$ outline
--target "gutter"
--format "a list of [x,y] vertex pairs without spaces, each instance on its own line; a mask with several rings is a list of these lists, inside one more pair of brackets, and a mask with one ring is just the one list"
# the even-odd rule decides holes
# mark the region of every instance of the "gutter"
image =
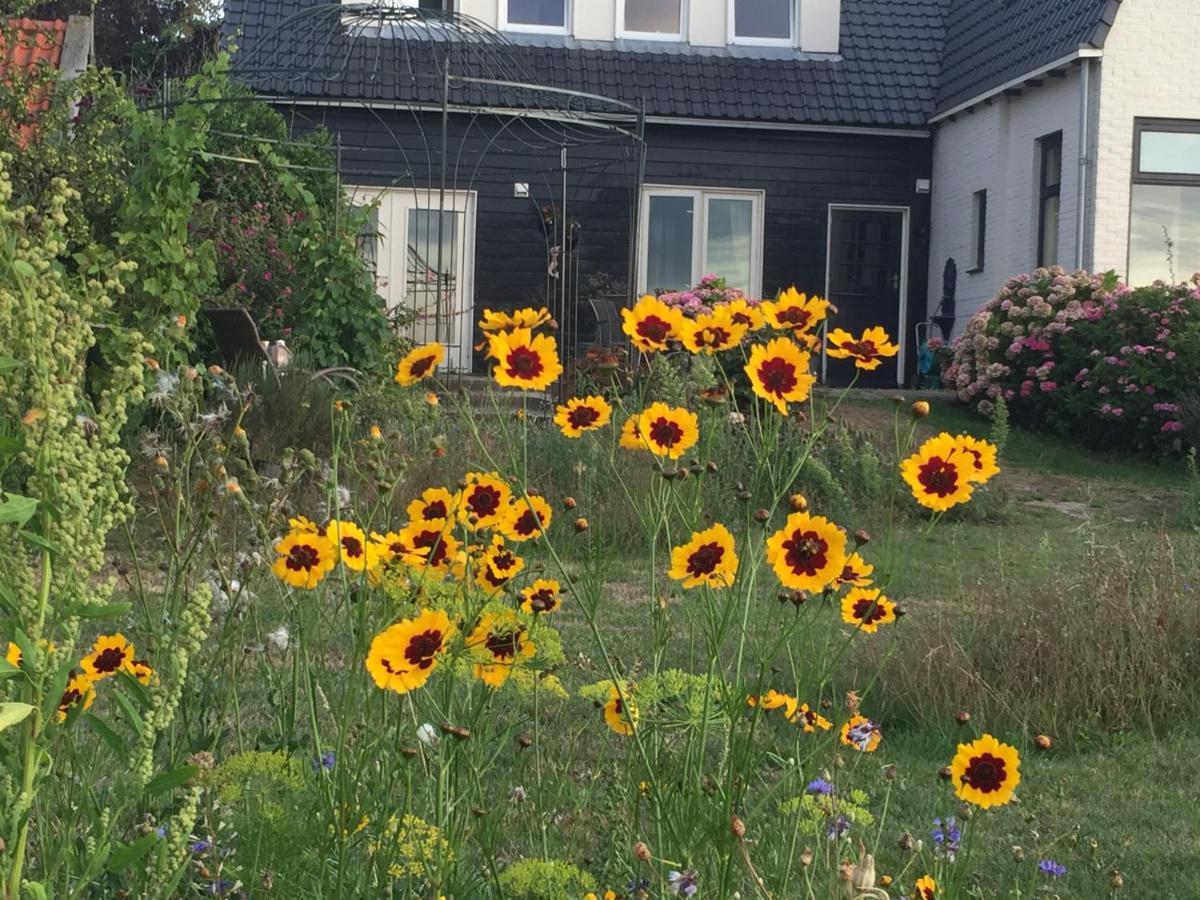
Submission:
[[1038,68],[1025,73],[1009,81],[997,86],[930,118],[929,123],[934,124],[963,112],[976,105],[1012,89],[1020,87],[1030,80],[1036,79],[1058,69],[1077,61],[1103,57],[1102,49],[1087,47],[1081,47],[1071,53]]
[[1084,58],[1082,62],[1080,84],[1079,149],[1077,197],[1077,210],[1075,261],[1076,270],[1085,269],[1086,230],[1088,203],[1088,179],[1091,162],[1090,158],[1091,114],[1090,91],[1092,67],[1092,58]]

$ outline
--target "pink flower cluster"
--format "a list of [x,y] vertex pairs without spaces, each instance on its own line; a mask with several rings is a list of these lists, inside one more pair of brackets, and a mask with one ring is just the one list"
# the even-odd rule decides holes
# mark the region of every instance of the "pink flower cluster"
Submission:
[[698,284],[684,291],[664,293],[658,298],[670,306],[680,308],[689,318],[710,313],[714,307],[737,300],[745,300],[752,305],[757,305],[759,301],[748,298],[742,290],[726,286],[725,280],[713,274],[703,276]]

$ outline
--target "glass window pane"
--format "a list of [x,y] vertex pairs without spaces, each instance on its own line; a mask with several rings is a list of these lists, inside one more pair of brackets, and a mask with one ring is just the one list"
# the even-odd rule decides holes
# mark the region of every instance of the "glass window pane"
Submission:
[[735,36],[742,38],[760,38],[788,40],[792,37],[791,18],[791,8],[793,0],[735,0],[734,12],[735,22]]
[[531,25],[547,27],[565,27],[565,0],[508,0],[508,9],[507,18],[509,23],[514,24]]
[[673,34],[679,34],[681,30],[680,13],[680,0],[625,0],[625,14],[624,30],[631,32]]
[[1200,271],[1200,187],[1168,185],[1138,185],[1133,186],[1131,213],[1130,256],[1128,281],[1131,285],[1142,286],[1159,279],[1180,282]]
[[1044,147],[1043,156],[1043,184],[1047,187],[1060,185],[1062,176],[1062,151],[1061,142]]
[[1200,131],[1190,133],[1182,132],[1166,132],[1144,131],[1141,135],[1141,146],[1140,167],[1142,172],[1194,175],[1200,175]]
[[1041,245],[1039,253],[1039,265],[1049,267],[1058,264],[1060,217],[1060,198],[1055,196],[1047,198],[1043,201],[1043,229],[1041,237]]
[[458,263],[458,217],[461,213],[426,209],[410,209],[408,213],[405,301],[418,315],[413,327],[413,337],[420,341],[457,339],[455,318]]
[[706,274],[714,274],[725,279],[729,286],[751,291],[753,204],[752,200],[711,199],[708,203],[706,246]]
[[694,202],[693,198],[684,196],[651,196],[649,209],[647,283],[648,290],[678,290],[691,286],[693,279],[692,267]]

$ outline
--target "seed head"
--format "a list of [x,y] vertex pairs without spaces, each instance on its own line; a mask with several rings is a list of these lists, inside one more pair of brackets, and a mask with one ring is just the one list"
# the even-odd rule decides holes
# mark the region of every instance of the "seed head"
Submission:
[[644,842],[639,841],[634,844],[633,849],[634,854],[640,861],[647,862],[651,860],[652,856],[650,849]]
[[930,415],[931,408],[929,402],[922,400],[918,400],[913,403],[911,407],[911,413],[914,419],[924,419]]

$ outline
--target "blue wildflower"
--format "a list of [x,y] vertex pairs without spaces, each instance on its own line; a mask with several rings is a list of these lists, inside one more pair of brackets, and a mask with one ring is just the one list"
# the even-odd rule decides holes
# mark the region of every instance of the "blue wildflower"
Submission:
[[810,781],[806,788],[806,793],[822,796],[826,796],[831,795],[834,791],[834,786],[829,782],[820,778]]
[[955,817],[950,817],[944,821],[939,818],[934,818],[932,834],[935,856],[945,858],[953,862],[959,849],[962,833]]
[[330,750],[322,753],[318,760],[313,761],[314,771],[332,771],[335,765],[335,755],[334,751]]
[[698,892],[698,872],[689,869],[684,871],[670,870],[668,874],[668,883],[676,895],[691,898]]
[[840,839],[846,835],[850,829],[851,825],[851,821],[845,815],[838,815],[830,820],[827,829],[827,837],[832,840]]
[[1057,879],[1063,877],[1067,872],[1067,867],[1050,859],[1042,859],[1038,864],[1039,871],[1051,878]]
[[213,845],[212,842],[205,840],[197,840],[189,845],[189,850],[195,854],[202,854],[207,852],[212,849]]

